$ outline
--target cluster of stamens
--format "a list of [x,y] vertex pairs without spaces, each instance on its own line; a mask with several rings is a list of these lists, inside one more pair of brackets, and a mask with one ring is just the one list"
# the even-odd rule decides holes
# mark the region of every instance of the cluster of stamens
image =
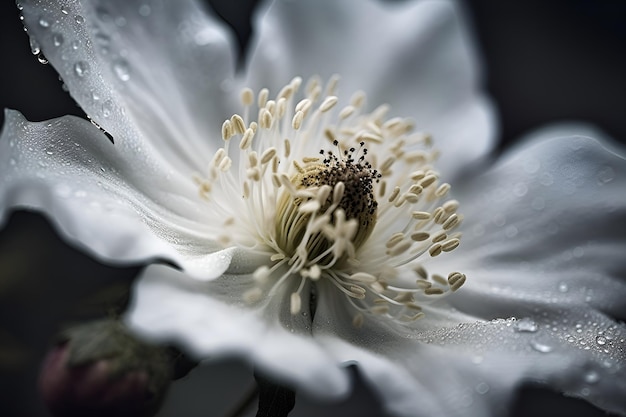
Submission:
[[[386,118],[388,106],[381,106],[370,113],[363,112],[365,94],[357,93],[341,111],[334,111],[339,99],[333,94],[338,80],[333,77],[324,90],[317,79],[312,79],[306,88],[306,96],[296,103],[295,98],[301,84],[301,78],[295,78],[271,101],[265,88],[256,97],[257,121],[250,121],[250,114],[255,102],[254,93],[249,88],[242,91],[243,115],[235,115],[224,122],[221,133],[226,145],[216,152],[205,175],[195,177],[201,196],[224,221],[214,228],[215,239],[225,246],[236,245],[267,256],[267,262],[254,272],[257,286],[245,293],[245,299],[252,304],[271,297],[287,280],[299,280],[297,288],[291,295],[291,313],[296,314],[302,310],[301,293],[306,283],[323,279],[333,284],[355,308],[354,325],[361,326],[365,314],[376,314],[399,321],[411,321],[423,317],[422,305],[458,289],[466,279],[461,272],[450,272],[447,277],[426,272],[423,261],[454,249],[459,245],[460,233],[454,232],[463,218],[457,213],[458,201],[445,199],[451,186],[439,182],[439,175],[431,166],[437,156],[429,135],[413,131],[413,122],[400,118]],[[240,149],[230,150],[234,138],[238,138]]]

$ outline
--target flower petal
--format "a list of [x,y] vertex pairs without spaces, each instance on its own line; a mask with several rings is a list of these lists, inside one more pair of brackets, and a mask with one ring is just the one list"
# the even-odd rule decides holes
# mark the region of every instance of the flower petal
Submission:
[[444,1],[428,1],[395,3],[357,0],[343,1],[324,0],[315,2],[299,1],[274,1],[265,14],[259,14],[256,24],[259,34],[249,63],[248,84],[257,88],[267,86],[276,91],[295,75],[309,77],[316,74],[327,79],[336,72],[342,77],[341,88],[347,95],[357,90],[363,90],[370,95],[371,104],[375,106],[388,102],[397,115],[415,118],[418,129],[423,129],[433,134],[436,142],[442,149],[441,171],[451,178],[469,163],[486,153],[493,144],[496,124],[491,103],[480,92],[480,73],[473,45],[453,3]]
[[111,144],[103,134],[89,122],[72,116],[39,123],[28,123],[19,112],[7,111],[5,124],[0,139],[0,222],[4,219],[7,209],[20,207],[41,210],[48,214],[63,234],[105,260],[120,262],[136,261],[159,257],[176,262],[193,275],[207,279],[218,277],[228,268],[237,251],[213,253],[219,248],[206,240],[205,225],[212,220],[198,202],[197,191],[192,180],[169,168],[156,156],[145,153],[142,158],[129,160],[120,146]]
[[279,310],[289,311],[289,290],[294,291],[290,285],[283,285],[269,304],[269,310],[244,308],[240,305],[244,292],[255,285],[251,274],[225,275],[216,281],[201,283],[167,266],[155,265],[148,267],[135,285],[133,301],[126,318],[130,326],[146,337],[160,341],[174,341],[199,358],[216,358],[232,356],[240,356],[252,362],[254,366],[299,387],[316,396],[335,397],[346,394],[349,383],[349,375],[337,366],[329,355],[307,335],[302,335],[295,327],[293,333],[281,323],[274,313]]
[[[614,345],[608,354],[591,344],[595,335],[590,331],[576,336],[587,345],[566,341],[561,330],[561,320],[565,317],[571,320],[571,327],[577,319],[591,320],[601,328],[612,328],[611,335],[616,341],[626,336],[626,329],[599,313],[590,313],[577,309],[555,308],[533,329],[528,321],[500,320],[485,322],[462,323],[432,330],[423,330],[421,325],[429,320],[429,316],[416,323],[414,330],[406,328],[401,331],[377,317],[366,317],[362,327],[356,329],[347,318],[351,313],[337,297],[320,297],[313,329],[315,339],[335,355],[338,362],[356,363],[364,377],[381,396],[393,416],[429,416],[433,415],[483,417],[504,415],[516,388],[524,382],[544,383],[572,395],[581,396],[607,410],[618,412],[623,411],[626,368],[624,364],[624,352]],[[557,330],[552,329],[554,319],[559,321]],[[483,300],[477,296],[473,301],[478,304]]]
[[20,0],[28,33],[62,77],[72,96],[92,119],[113,135],[129,154],[140,154],[152,145],[174,165],[185,172],[202,169],[221,140],[220,131],[221,122],[232,113],[230,94],[224,87],[231,85],[234,70],[231,43],[223,25],[205,11],[194,0],[142,3],[131,1],[62,1]]
[[[537,373],[543,368],[531,368],[526,377],[546,380],[554,387],[571,395],[581,397],[609,411],[624,413],[626,357],[623,347],[626,325],[612,320],[626,318],[626,262],[623,255],[626,251],[626,198],[623,191],[626,187],[626,160],[614,151],[600,132],[583,125],[561,125],[545,129],[529,138],[527,143],[492,169],[458,186],[466,230],[461,247],[454,252],[454,266],[469,276],[466,285],[447,301],[462,313],[483,319],[517,317],[519,321],[511,326],[513,330],[530,336],[526,346],[543,353],[558,352],[560,358],[573,358],[568,369],[555,368],[553,373]],[[442,265],[433,261],[434,268]],[[478,337],[477,343],[484,344]]]
[[[455,262],[468,276],[467,289],[495,292],[522,299],[577,303],[586,308],[594,308],[622,319],[626,318],[626,279],[626,260],[623,255],[626,251],[626,159],[608,149],[608,142],[590,139],[589,135],[602,138],[599,134],[583,126],[568,125],[550,128],[541,132],[491,170],[458,187],[466,231],[461,246],[454,252]],[[581,135],[570,135],[573,130],[579,131]],[[485,305],[485,310],[498,314]]]

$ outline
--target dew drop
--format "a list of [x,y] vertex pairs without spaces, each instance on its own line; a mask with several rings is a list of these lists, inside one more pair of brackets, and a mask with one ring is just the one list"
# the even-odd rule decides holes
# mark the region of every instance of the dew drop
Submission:
[[526,195],[528,191],[528,186],[524,183],[520,182],[515,185],[513,189],[513,193],[518,197],[522,197]]
[[66,198],[70,196],[71,194],[71,188],[68,186],[64,184],[60,184],[56,189],[57,194],[62,197]]
[[38,55],[41,51],[40,46],[36,39],[32,37],[29,37],[29,41],[31,52],[34,55]]
[[525,171],[530,174],[534,174],[535,173],[540,169],[541,165],[539,160],[537,159],[531,159],[529,158],[524,161],[523,165],[524,171]]
[[84,18],[80,15],[76,15],[75,18],[76,23],[81,24],[85,23],[84,22]]
[[113,69],[115,74],[120,80],[125,82],[129,80],[130,78],[130,69],[128,63],[124,60],[117,60],[113,65]]
[[473,356],[471,359],[472,363],[476,365],[478,365],[482,363],[484,358],[482,357],[484,356]]
[[112,114],[113,110],[113,102],[110,100],[106,100],[102,105],[102,113],[105,118],[107,118]]
[[49,62],[45,56],[41,51],[38,55],[37,53],[37,59],[39,63],[44,64],[44,65],[49,63]]
[[584,376],[584,381],[589,384],[594,384],[598,382],[600,378],[600,375],[595,371],[588,371]]
[[566,283],[562,282],[558,284],[558,291],[562,293],[566,293],[568,291],[568,287]]
[[80,43],[78,40],[74,40],[71,44],[71,48],[74,50],[78,50]]
[[534,340],[533,340],[529,342],[530,346],[535,350],[542,353],[548,353],[552,351],[553,349],[552,347],[544,343]]
[[82,77],[83,77],[89,73],[89,65],[84,61],[80,61],[74,64],[74,71],[77,76]]
[[607,338],[604,336],[600,335],[596,337],[596,343],[601,346],[605,345],[607,342]]
[[118,27],[122,27],[126,26],[127,22],[126,18],[122,16],[118,16],[120,17],[115,18],[115,23]]
[[50,22],[43,17],[41,17],[38,22],[41,27],[44,28],[49,28],[50,26]]
[[505,225],[506,223],[506,219],[504,215],[500,213],[498,213],[493,216],[492,220],[495,225],[501,227]]
[[61,8],[61,12],[65,15],[68,15],[68,10],[64,8]]
[[538,329],[536,322],[531,319],[527,318],[523,318],[517,321],[516,321],[514,325],[513,324],[514,331],[519,332],[524,332],[533,333],[537,331]]
[[152,11],[150,6],[146,4],[142,4],[139,8],[138,11],[141,16],[146,17],[150,15]]
[[488,384],[484,382],[479,382],[475,387],[475,391],[479,394],[483,395],[487,393],[488,392],[490,388]]
[[55,33],[52,38],[54,47],[58,47],[60,46],[64,43],[64,39],[63,35],[59,33]]
[[610,167],[607,166],[600,171],[597,176],[597,180],[599,185],[603,185],[608,183],[612,181],[615,177],[615,175],[614,170]]
[[531,207],[536,210],[539,211],[544,209],[545,207],[545,200],[541,197],[535,197],[531,203]]

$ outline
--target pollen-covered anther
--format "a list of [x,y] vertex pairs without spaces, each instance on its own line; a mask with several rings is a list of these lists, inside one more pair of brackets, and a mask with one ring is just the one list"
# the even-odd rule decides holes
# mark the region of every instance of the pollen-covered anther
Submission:
[[291,314],[299,314],[308,305],[307,288],[329,283],[325,288],[334,288],[354,308],[353,325],[360,328],[371,315],[403,323],[412,322],[425,316],[420,304],[430,303],[460,288],[467,278],[461,272],[453,272],[448,275],[430,274],[424,266],[432,257],[443,256],[459,247],[461,234],[456,231],[462,221],[458,201],[446,198],[451,192],[450,184],[440,182],[440,175],[433,167],[438,153],[429,134],[414,131],[414,121],[399,117],[388,118],[389,106],[382,105],[367,113],[365,93],[358,92],[345,104],[336,93],[338,77],[332,77],[325,87],[318,78],[311,78],[301,93],[302,78],[296,77],[271,98],[269,89],[261,89],[256,95],[249,87],[240,92],[243,111],[224,121],[221,132],[223,145],[209,162],[206,173],[193,176],[202,201],[211,206],[212,218],[227,218],[227,223],[211,222],[205,226],[212,230],[214,241],[226,246],[237,246],[263,256],[267,260],[254,271],[251,287],[242,294],[243,300],[251,305],[269,300],[289,282],[288,303]]

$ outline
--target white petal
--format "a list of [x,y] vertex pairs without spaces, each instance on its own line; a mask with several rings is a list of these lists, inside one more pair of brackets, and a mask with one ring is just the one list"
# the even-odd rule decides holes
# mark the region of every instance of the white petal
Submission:
[[157,265],[148,267],[134,288],[134,300],[126,318],[130,326],[146,337],[160,341],[173,340],[200,358],[214,358],[240,356],[252,362],[256,367],[299,387],[315,396],[334,397],[344,395],[349,387],[349,375],[337,366],[332,358],[307,334],[301,334],[304,328],[300,323],[296,329],[277,316],[278,310],[287,311],[290,285],[282,285],[280,292],[271,301],[269,310],[249,308],[241,305],[243,293],[253,285],[251,275],[226,275],[215,281],[201,283],[172,268]]
[[[577,303],[586,308],[596,308],[623,319],[626,315],[626,281],[623,276],[626,269],[626,195],[626,159],[606,149],[608,142],[599,142],[584,136],[572,136],[570,132],[577,127],[570,125],[543,131],[492,169],[460,186],[461,212],[465,214],[463,244],[453,253],[455,266],[468,275],[467,287],[479,291],[489,289],[519,298],[526,297],[531,300]],[[577,130],[583,134],[599,135],[578,125]]]
[[[316,340],[326,346],[339,362],[356,363],[364,377],[381,396],[386,407],[396,416],[430,416],[434,415],[482,417],[503,415],[516,389],[523,383],[531,381],[548,385],[554,389],[584,398],[607,410],[618,412],[624,408],[623,392],[626,387],[624,354],[617,343],[626,336],[626,329],[601,314],[563,307],[555,308],[533,322],[504,320],[454,324],[433,330],[423,330],[429,320],[428,316],[415,324],[414,329],[396,329],[377,318],[366,318],[362,327],[355,329],[347,318],[351,313],[337,297],[320,297],[313,329]],[[596,340],[597,332],[600,328],[613,330],[604,333],[616,343],[599,346]],[[589,325],[582,333],[577,333],[575,323],[580,320],[591,321],[596,325],[595,331]],[[575,343],[566,339],[565,326],[576,337]],[[482,297],[473,298],[473,303],[482,303]]]
[[368,94],[371,107],[389,102],[395,115],[415,118],[417,128],[432,133],[443,152],[440,168],[449,178],[490,149],[494,140],[495,126],[492,105],[480,92],[480,73],[469,35],[453,3],[445,1],[430,1],[390,3],[357,0],[343,1],[324,0],[312,2],[302,1],[274,1],[265,14],[260,14],[256,24],[259,32],[250,62],[247,82],[255,87],[269,86],[275,92],[297,74],[305,78],[317,74],[326,79],[336,72],[342,77],[340,88],[345,96],[362,89]]
[[235,251],[213,253],[219,248],[207,240],[204,225],[213,220],[199,202],[193,181],[168,168],[146,153],[143,158],[127,159],[123,148],[113,144],[96,128],[87,121],[71,116],[40,123],[29,123],[17,111],[7,111],[5,124],[0,139],[0,221],[4,219],[7,209],[18,207],[41,210],[48,214],[66,237],[106,260],[120,262],[136,261],[159,257],[176,262],[192,274],[207,279],[219,276],[228,268]]
[[221,122],[231,114],[230,92],[225,90],[233,76],[233,61],[231,43],[223,26],[210,16],[194,0],[144,3],[133,1],[60,1],[22,0],[24,21],[29,34],[40,46],[46,57],[60,74],[73,97],[88,115],[113,135],[129,154],[139,154],[151,145],[167,156],[167,160],[186,172],[203,168],[210,157],[210,152],[219,146]]

